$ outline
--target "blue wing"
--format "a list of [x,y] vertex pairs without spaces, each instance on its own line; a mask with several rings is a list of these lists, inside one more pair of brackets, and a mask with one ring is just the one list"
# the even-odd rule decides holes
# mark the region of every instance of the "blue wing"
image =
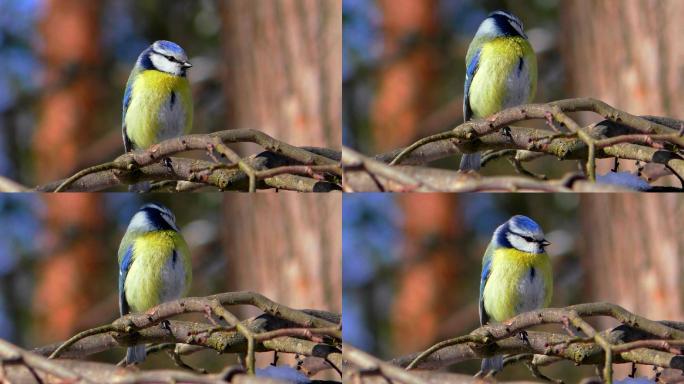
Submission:
[[121,261],[119,273],[119,303],[120,313],[122,316],[129,313],[129,306],[126,299],[125,290],[125,283],[128,272],[133,258],[132,255],[132,245],[127,250]]
[[464,121],[469,121],[472,117],[473,113],[470,105],[469,94],[470,86],[479,66],[479,62],[481,50],[477,50],[468,64],[466,74],[464,89],[464,102],[463,107]]
[[134,72],[130,75],[126,85],[125,91],[123,99],[122,118],[122,134],[124,143],[125,151],[128,152],[132,150],[132,143],[130,139],[127,134],[127,128],[125,122],[125,117],[132,98],[132,88],[133,80],[132,80],[135,76],[135,69]]
[[481,276],[479,295],[479,308],[480,324],[483,325],[487,324],[489,321],[489,316],[486,311],[484,305],[484,289],[491,273],[491,264],[492,258],[491,253],[491,244],[487,249],[483,261],[483,266]]

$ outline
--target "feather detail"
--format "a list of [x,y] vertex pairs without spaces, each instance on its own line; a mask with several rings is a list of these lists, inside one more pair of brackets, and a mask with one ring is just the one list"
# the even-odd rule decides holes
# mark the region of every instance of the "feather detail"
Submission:
[[187,78],[173,75],[155,70],[146,70],[137,74],[132,82],[129,98],[130,102],[124,112],[124,124],[127,135],[135,148],[147,148],[162,140],[179,136],[191,130],[193,115],[193,107],[190,87]]
[[[522,312],[545,307],[550,303],[553,283],[550,261],[547,254],[533,254],[510,248],[499,248],[492,252],[490,272],[481,295],[485,312],[495,321],[505,321]],[[535,268],[534,278],[531,278],[531,268]]]

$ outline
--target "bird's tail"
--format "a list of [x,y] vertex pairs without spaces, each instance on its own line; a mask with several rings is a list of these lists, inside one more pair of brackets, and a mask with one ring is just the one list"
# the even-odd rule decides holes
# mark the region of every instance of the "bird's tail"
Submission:
[[461,171],[466,171],[470,170],[477,171],[480,169],[481,155],[478,151],[477,153],[463,154],[462,159],[461,157],[460,167],[459,167]]
[[135,345],[137,346],[127,348],[126,361],[126,365],[136,364],[137,363],[141,363],[145,360],[146,356],[146,352],[145,345],[143,344],[141,345]]
[[131,185],[129,185],[129,189],[128,187],[129,192],[140,193],[146,193],[150,191],[151,189],[151,182],[149,181],[145,181]]
[[481,372],[477,375],[485,376],[490,373],[495,374],[503,369],[503,355],[498,355],[496,356],[482,359],[481,366]]

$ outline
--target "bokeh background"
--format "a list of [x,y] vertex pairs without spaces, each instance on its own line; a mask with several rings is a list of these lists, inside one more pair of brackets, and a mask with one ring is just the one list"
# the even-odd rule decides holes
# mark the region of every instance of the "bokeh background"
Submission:
[[[0,194],[0,283],[0,337],[27,349],[65,340],[76,332],[111,322],[118,317],[118,279],[117,252],[120,241],[132,216],[144,203],[154,201],[166,205],[175,213],[178,224],[189,246],[193,265],[194,279],[189,295],[201,296],[230,291],[253,290],[292,308],[310,308],[341,312],[341,195],[259,194],[255,195],[206,193],[195,195],[154,194],[143,196],[127,193],[89,194],[81,193],[53,195],[23,194]],[[235,362],[234,355],[221,355],[209,351],[188,357],[188,361],[213,371]],[[142,366],[146,368],[175,366],[164,353],[150,356]],[[121,347],[90,358],[101,361],[118,362],[125,353]],[[240,319],[258,315],[258,309],[247,307],[232,307]],[[259,353],[258,367],[273,361],[273,353]],[[202,315],[184,315],[191,320],[207,322]],[[282,355],[281,363],[288,363],[287,355]]]
[[[155,40],[164,39],[176,42],[185,49],[193,66],[188,75],[194,97],[195,115],[193,134],[236,128],[259,129],[290,144],[339,148],[341,141],[341,0],[256,1],[248,0],[0,0],[0,57],[3,69],[0,73],[0,175],[30,186],[66,177],[76,170],[110,160],[124,152],[121,134],[122,99],[127,78],[139,53]],[[236,148],[242,154],[252,154],[258,147],[247,143]]]
[[[521,19],[538,58],[539,78],[536,103],[572,97],[594,97],[634,114],[661,115],[684,119],[684,103],[679,102],[679,92],[684,86],[684,46],[678,40],[684,33],[684,27],[680,21],[684,16],[684,2],[677,0],[531,0],[527,1],[507,0],[344,0],[343,5],[343,99],[343,143],[366,154],[378,154],[409,145],[419,138],[450,129],[462,122],[463,89],[467,48],[479,25],[490,11],[506,8]],[[530,169],[554,177],[577,170],[575,162],[560,162],[545,157],[530,164]],[[482,170],[485,175],[514,173],[507,160],[497,160]],[[437,162],[438,166],[454,169],[458,164],[458,157]],[[613,165],[610,160],[599,161],[599,174],[605,173]],[[583,114],[577,117],[585,124],[598,120],[595,115]],[[633,164],[623,161],[624,170],[634,170]]]
[[[479,326],[478,295],[482,257],[496,227],[516,214],[528,215],[540,224],[551,244],[548,248],[554,271],[554,293],[552,305],[556,307],[585,302],[608,301],[652,319],[682,320],[684,316],[684,239],[681,235],[684,213],[684,196],[674,194],[664,195],[614,194],[591,195],[529,194],[356,194],[344,196],[343,207],[343,335],[345,341],[384,359],[388,359],[423,350],[436,342],[468,333]],[[542,369],[543,373],[566,382],[579,382],[581,378],[596,375],[593,367],[562,362]],[[530,379],[530,374],[525,366],[506,367],[500,379]],[[479,369],[479,360],[452,366],[453,371],[475,374]],[[597,318],[589,321],[601,329],[616,326],[610,319]],[[630,368],[628,364],[616,365],[616,379],[626,376]],[[649,367],[643,369],[642,375],[654,377]],[[553,325],[550,330],[563,331]]]

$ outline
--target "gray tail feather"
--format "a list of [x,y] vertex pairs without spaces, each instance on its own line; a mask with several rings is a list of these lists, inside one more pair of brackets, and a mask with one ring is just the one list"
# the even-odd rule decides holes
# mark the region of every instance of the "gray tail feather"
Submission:
[[481,155],[478,151],[477,153],[463,154],[461,159],[460,166],[460,170],[465,171],[472,170],[476,171],[480,169]]
[[129,365],[137,363],[141,363],[145,360],[146,356],[146,352],[145,345],[143,344],[141,345],[135,345],[137,346],[127,348],[126,361],[126,365]]
[[503,368],[503,355],[499,355],[492,357],[483,359],[481,363],[481,374],[486,375],[490,372],[494,374],[502,370]]
[[144,182],[137,183],[129,186],[128,188],[129,192],[140,193],[146,193],[150,191],[151,189],[151,182],[149,181],[142,181]]

